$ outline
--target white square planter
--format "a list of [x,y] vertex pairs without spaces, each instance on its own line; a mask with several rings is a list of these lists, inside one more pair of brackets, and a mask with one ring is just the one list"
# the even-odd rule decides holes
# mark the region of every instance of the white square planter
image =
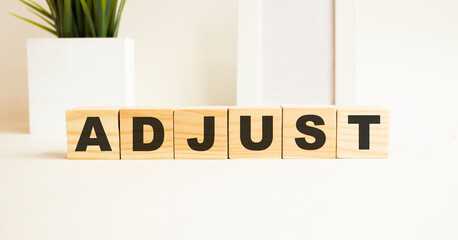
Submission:
[[66,132],[65,111],[70,108],[85,106],[129,106],[134,105],[134,40],[111,38],[82,38],[80,39],[32,39],[27,42],[29,90],[29,107],[30,133],[42,135],[60,135],[65,136]]

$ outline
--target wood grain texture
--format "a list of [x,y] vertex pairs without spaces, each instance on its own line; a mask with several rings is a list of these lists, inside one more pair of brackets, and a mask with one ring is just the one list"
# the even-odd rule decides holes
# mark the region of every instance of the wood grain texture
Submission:
[[[387,158],[389,151],[390,121],[390,113],[388,109],[382,107],[370,106],[344,106],[340,107],[337,107],[337,158]],[[348,115],[371,115],[380,116],[380,124],[370,124],[369,137],[369,149],[359,149],[359,124],[349,124]]]
[[[173,159],[173,110],[170,108],[157,108],[153,107],[149,108],[145,107],[128,107],[120,110],[119,119],[120,117],[120,129],[121,151],[121,159],[125,160],[130,159]],[[153,151],[133,151],[133,117],[152,117],[158,119],[162,124],[164,131],[164,140],[161,146],[157,149]],[[154,132],[152,126],[144,126],[143,129],[144,142],[147,143],[151,142],[154,138]]]
[[[120,159],[119,140],[118,117],[119,108],[115,107],[88,107],[86,108],[77,108],[66,111],[67,135],[67,155],[68,159],[104,160],[115,159]],[[111,148],[111,151],[101,151],[100,146],[88,146],[86,151],[75,151],[84,126],[88,117],[99,117]],[[95,137],[94,131],[92,131],[91,138]]]
[[[336,158],[336,108],[333,106],[283,106],[283,158],[287,159],[304,158]],[[316,126],[312,122],[307,123],[307,126],[318,128],[326,134],[326,140],[324,144],[321,148],[314,150],[305,150],[299,147],[296,143],[296,138],[304,138],[309,143],[314,143],[315,139],[313,136],[305,135],[298,130],[296,124],[299,118],[305,115],[315,115],[321,117],[324,121],[324,125]]]
[[[282,110],[280,106],[274,106],[270,107],[229,107],[229,159],[236,159],[263,158],[279,159],[281,158],[282,144]],[[268,148],[264,150],[250,150],[244,147],[242,144],[240,136],[240,116],[251,116],[251,138],[253,142],[257,142],[261,141],[263,133],[262,127],[262,116],[273,116],[273,138],[272,142]]]
[[[194,107],[192,108],[188,108],[174,109],[174,145],[175,159],[228,159],[227,134],[228,129],[227,126],[227,121],[228,107]],[[190,148],[188,144],[188,139],[196,138],[200,144],[204,141],[204,117],[215,117],[215,136],[213,145],[209,150],[203,151],[197,151]]]

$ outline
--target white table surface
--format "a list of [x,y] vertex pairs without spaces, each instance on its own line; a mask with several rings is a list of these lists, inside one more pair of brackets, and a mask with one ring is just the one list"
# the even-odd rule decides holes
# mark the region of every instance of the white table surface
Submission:
[[420,149],[416,151],[404,152],[394,148],[388,160],[209,160],[201,161],[181,160],[93,161],[66,161],[66,143],[65,138],[39,137],[15,133],[0,133],[0,239],[161,239],[302,239],[458,239],[458,158],[456,152],[456,144],[450,146],[448,151],[435,153]]

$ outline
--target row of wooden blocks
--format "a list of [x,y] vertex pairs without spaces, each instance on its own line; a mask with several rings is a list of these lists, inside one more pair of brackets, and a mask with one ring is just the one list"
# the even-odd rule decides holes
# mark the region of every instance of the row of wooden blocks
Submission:
[[275,106],[273,107],[210,107],[168,108],[128,107],[123,108],[111,107],[89,108],[77,108],[66,112],[68,159],[215,159],[282,158],[286,159],[297,158],[388,158],[390,117],[388,109],[381,107],[347,106],[343,107],[327,106]]

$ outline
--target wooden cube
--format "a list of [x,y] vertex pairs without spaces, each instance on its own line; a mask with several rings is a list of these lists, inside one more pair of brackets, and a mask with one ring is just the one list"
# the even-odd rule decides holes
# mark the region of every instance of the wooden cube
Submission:
[[281,158],[282,144],[282,110],[280,106],[276,106],[272,107],[229,107],[229,159],[235,159],[258,158]]
[[89,107],[85,108],[79,108],[67,110],[66,114],[67,132],[67,155],[68,159],[120,159],[119,141],[118,118],[119,108],[113,107]]
[[121,159],[173,159],[173,110],[170,108],[161,108],[131,107],[120,109],[120,115]]
[[349,107],[337,107],[337,158],[387,158],[389,149],[389,140],[390,114],[388,109],[381,107],[347,106]]
[[195,107],[191,108],[174,109],[174,143],[175,159],[227,159],[228,154],[227,145],[227,107]]
[[336,158],[336,108],[333,106],[285,106],[283,109],[283,158],[287,159],[302,158]]

